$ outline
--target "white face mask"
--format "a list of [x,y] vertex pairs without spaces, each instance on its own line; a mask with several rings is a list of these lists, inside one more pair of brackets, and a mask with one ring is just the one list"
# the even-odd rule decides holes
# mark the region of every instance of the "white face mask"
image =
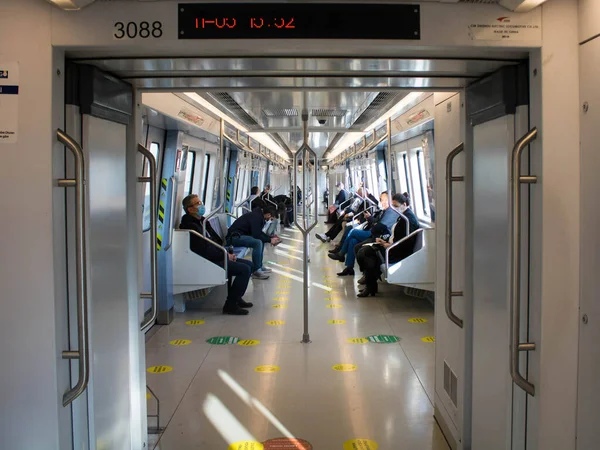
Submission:
[[400,212],[403,213],[408,209],[408,205],[407,207],[406,204],[401,204],[399,210],[400,208]]

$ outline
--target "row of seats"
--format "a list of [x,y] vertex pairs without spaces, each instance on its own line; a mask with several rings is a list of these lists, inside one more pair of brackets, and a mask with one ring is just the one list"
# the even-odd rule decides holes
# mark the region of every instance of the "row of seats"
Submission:
[[[174,230],[172,244],[173,260],[173,294],[180,294],[227,284],[227,273],[224,267],[220,267],[191,251],[190,246],[191,234],[196,234],[202,238],[204,237],[192,230]],[[228,214],[223,213],[216,215],[209,219],[209,223],[224,242],[227,234],[227,220]],[[249,253],[250,249],[245,247],[234,247],[233,252],[239,258],[243,258]],[[214,245],[218,245],[209,240]]]

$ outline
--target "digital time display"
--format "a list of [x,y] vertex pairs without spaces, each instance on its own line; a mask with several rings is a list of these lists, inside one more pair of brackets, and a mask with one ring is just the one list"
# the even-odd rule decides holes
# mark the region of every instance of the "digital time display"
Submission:
[[420,39],[420,5],[396,4],[372,4],[314,3],[310,4],[282,3],[209,3],[195,4],[185,3],[179,5],[178,27],[179,39],[390,39],[416,40]]

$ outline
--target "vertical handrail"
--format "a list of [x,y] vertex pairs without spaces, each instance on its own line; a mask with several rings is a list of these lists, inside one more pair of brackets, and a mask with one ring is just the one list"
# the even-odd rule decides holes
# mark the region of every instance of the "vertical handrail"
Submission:
[[521,247],[521,216],[520,205],[521,183],[534,184],[538,181],[536,176],[521,176],[521,153],[537,136],[537,129],[533,128],[516,143],[512,152],[510,186],[511,238],[510,277],[510,302],[511,324],[510,353],[511,353],[510,364],[511,377],[515,383],[531,396],[535,396],[535,386],[522,375],[520,369],[519,352],[536,350],[536,343],[520,343],[521,313],[520,280],[521,263],[520,259]]
[[[390,117],[387,121],[387,140],[386,165],[387,189],[391,196],[393,192],[392,167],[392,122]],[[373,129],[373,139],[375,140],[376,133]]]
[[[299,150],[294,154],[293,163],[294,203],[293,201],[294,221],[303,236],[303,247],[304,251],[303,268],[303,306],[304,326],[302,343],[310,343],[310,339],[308,327],[308,287],[309,285],[308,276],[309,234],[318,222],[318,202],[313,202],[314,215],[312,223],[309,224],[307,215],[306,194],[307,169],[312,155],[315,161],[314,170],[314,186],[317,187],[317,154],[308,146],[308,129],[307,125],[308,117],[308,113],[305,109],[302,113],[302,117],[304,129],[304,136],[303,143]],[[303,216],[302,225],[298,219],[297,208],[297,179],[298,161],[301,154],[303,164],[302,191],[304,197],[302,203]]]
[[62,359],[79,359],[78,372],[78,379],[76,385],[63,394],[63,407],[67,406],[83,393],[87,387],[89,379],[89,329],[87,307],[88,309],[87,275],[86,232],[87,190],[85,175],[86,165],[84,152],[79,144],[59,128],[57,134],[57,140],[66,146],[73,154],[75,159],[75,179],[58,179],[58,186],[65,187],[75,187],[76,224],[75,222],[76,262],[77,306],[77,324],[78,350],[62,351]]
[[157,166],[155,157],[149,150],[139,143],[136,150],[148,159],[149,167],[149,177],[138,177],[138,182],[149,182],[150,186],[150,220],[151,224],[150,231],[150,243],[151,251],[150,255],[151,279],[151,293],[146,293],[142,292],[140,295],[143,299],[148,298],[152,298],[152,312],[147,321],[142,321],[141,326],[141,332],[144,333],[153,325],[157,317],[158,311],[158,278],[157,255],[157,228],[158,224],[157,211],[157,191],[158,187],[157,174]]
[[169,219],[169,240],[168,244],[164,249],[165,251],[169,250],[172,244],[173,239],[174,221],[174,214],[176,205],[177,191],[177,185],[175,176],[170,176],[171,187],[171,201]]
[[218,158],[219,163],[218,170],[219,172],[217,178],[218,182],[217,189],[220,194],[218,199],[221,203],[217,202],[217,206],[205,217],[205,221],[203,223],[203,235],[206,236],[206,225],[211,218],[221,210],[225,203],[225,195],[224,170],[224,155],[225,121],[221,118],[220,125],[219,153]]
[[453,235],[453,209],[452,205],[453,199],[453,182],[464,181],[464,176],[453,176],[453,161],[456,156],[464,150],[464,143],[461,143],[448,154],[446,161],[446,231],[445,254],[445,309],[447,317],[460,328],[463,328],[463,320],[454,314],[452,306],[452,297],[461,297],[464,295],[462,291],[452,291],[452,271],[453,243],[452,239]]

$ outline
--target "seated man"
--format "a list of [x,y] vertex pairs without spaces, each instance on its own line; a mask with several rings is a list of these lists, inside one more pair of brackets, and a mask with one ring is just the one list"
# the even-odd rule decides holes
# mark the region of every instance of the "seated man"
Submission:
[[[250,277],[252,264],[244,259],[237,260],[235,255],[228,254],[227,275],[235,280],[228,287],[227,299],[223,308],[223,314],[245,315],[249,312],[243,308],[253,307],[253,303],[245,302],[242,298],[247,288]],[[195,231],[203,235],[203,229],[205,208],[198,196],[192,194],[183,199],[183,208],[186,213],[182,218],[180,228]],[[194,234],[190,234],[190,248],[193,252],[222,267],[224,256],[222,251]],[[208,221],[206,225],[207,237],[218,245],[223,246],[221,238],[214,230]]]
[[293,206],[292,199],[286,195],[280,194],[273,198],[278,206],[278,211],[281,225],[284,225],[284,227],[290,227],[294,219],[293,216]]
[[263,267],[263,259],[264,243],[270,243],[277,246],[281,241],[278,237],[270,237],[262,231],[266,221],[275,216],[275,210],[268,207],[264,210],[257,208],[241,216],[233,222],[228,231],[226,240],[229,245],[252,248],[252,278],[257,279],[269,279],[268,273],[272,270]]
[[344,245],[346,239],[349,233],[357,226],[366,222],[368,222],[363,229],[368,231],[373,225],[381,220],[382,216],[389,207],[389,199],[387,191],[381,192],[379,203],[379,208],[372,214],[367,210],[360,214],[357,214],[353,220],[347,223],[339,243],[332,248],[328,253],[338,253]]
[[258,186],[253,186],[251,189],[251,194],[249,198],[248,197],[248,202],[244,205],[246,206],[251,210],[260,205],[254,204],[255,200],[259,197],[259,190]]
[[[332,259],[342,261],[345,259],[345,269],[336,275],[342,276],[349,275],[354,275],[355,250],[355,246],[371,237],[371,232],[367,230],[352,229],[350,232],[343,246],[338,253],[330,253],[328,256]],[[376,222],[372,221],[372,225],[380,224],[384,226],[389,232],[399,217],[399,212],[397,211],[406,198],[401,194],[395,194],[392,198],[392,208],[387,201],[383,201],[384,197],[382,193],[382,205],[385,209]]]
[[328,220],[324,223],[333,224],[337,221],[337,217],[336,212],[339,207],[342,203],[346,202],[347,198],[347,194],[344,188],[344,184],[340,182],[340,183],[336,184],[337,194],[334,202],[332,206],[328,208],[329,213],[328,216]]
[[360,213],[364,207],[363,189],[359,188],[356,193],[356,197],[350,205],[344,209],[334,226],[329,229],[326,233],[322,234],[317,233],[316,237],[323,242],[328,242],[335,238],[343,228],[343,222],[351,219],[354,215]]

